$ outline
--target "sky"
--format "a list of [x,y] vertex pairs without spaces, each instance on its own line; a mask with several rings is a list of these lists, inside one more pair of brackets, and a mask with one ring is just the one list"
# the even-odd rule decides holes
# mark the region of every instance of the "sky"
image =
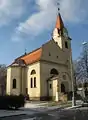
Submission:
[[[84,41],[88,42],[88,9],[87,4],[88,6],[88,0],[0,0],[0,64],[4,64],[8,65],[12,63],[14,59],[25,53],[25,48],[27,52],[29,52],[39,47],[43,44],[50,40],[52,37],[52,33],[55,26],[56,19],[58,12],[58,6],[59,6],[61,15],[64,22],[66,28],[68,29],[69,35],[72,39],[72,48],[73,58],[74,60],[77,59],[80,54],[82,47],[82,42]],[[60,5],[56,4],[59,3],[60,3]]]

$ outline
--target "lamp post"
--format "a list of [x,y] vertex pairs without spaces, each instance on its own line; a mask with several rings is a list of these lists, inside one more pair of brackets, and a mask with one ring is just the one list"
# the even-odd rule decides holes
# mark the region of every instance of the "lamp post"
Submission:
[[73,75],[73,66],[72,57],[72,53],[71,51],[70,58],[70,65],[71,75],[72,87],[72,107],[76,106],[75,93],[75,84],[74,86],[75,83]]

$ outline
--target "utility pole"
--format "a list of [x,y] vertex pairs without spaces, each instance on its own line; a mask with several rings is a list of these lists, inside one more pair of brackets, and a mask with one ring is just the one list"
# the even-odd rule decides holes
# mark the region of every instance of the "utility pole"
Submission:
[[72,53],[71,51],[70,58],[70,67],[71,75],[72,87],[72,107],[76,106],[75,93],[75,83],[73,75],[73,66],[72,57]]

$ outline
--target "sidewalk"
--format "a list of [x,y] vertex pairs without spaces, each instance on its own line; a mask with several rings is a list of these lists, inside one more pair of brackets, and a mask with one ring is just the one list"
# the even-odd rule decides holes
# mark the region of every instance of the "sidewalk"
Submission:
[[47,103],[35,104],[31,103],[25,104],[25,106],[19,110],[17,111],[12,110],[14,111],[3,110],[0,110],[0,117],[6,117],[11,116],[24,115],[32,115],[36,113],[45,112],[49,111],[50,109],[50,111],[53,110],[61,109],[62,110],[66,110],[76,108],[78,108],[82,106],[78,103],[82,103],[79,101],[77,101],[77,106],[71,107],[63,107],[59,105],[55,106],[47,107],[49,106],[41,106],[41,104],[44,105]]

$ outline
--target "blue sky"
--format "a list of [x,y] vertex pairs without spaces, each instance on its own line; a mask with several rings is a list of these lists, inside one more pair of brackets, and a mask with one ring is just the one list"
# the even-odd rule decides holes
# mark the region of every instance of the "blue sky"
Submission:
[[83,41],[88,41],[88,7],[87,9],[88,1],[86,0],[0,0],[0,64],[4,64],[9,65],[14,59],[23,54],[24,54],[26,48],[28,53],[29,52],[39,47],[44,43],[51,39],[51,35],[54,28],[57,14],[57,1],[61,2],[60,3],[59,8],[60,6],[60,12],[63,19],[64,23],[67,28],[72,39],[72,45],[73,55],[73,59],[76,59],[79,55],[81,51]]

